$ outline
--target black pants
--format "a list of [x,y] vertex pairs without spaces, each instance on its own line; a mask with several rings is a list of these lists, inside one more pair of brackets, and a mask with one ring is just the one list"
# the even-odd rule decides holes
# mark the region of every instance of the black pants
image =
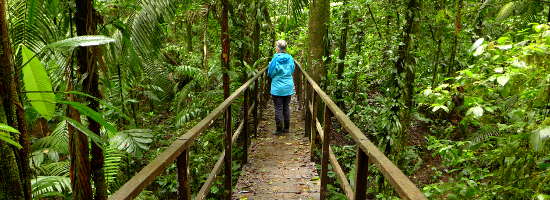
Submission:
[[[277,129],[277,131],[282,131],[284,125],[284,130],[287,132],[290,126],[290,112],[289,105],[291,98],[291,96],[276,96],[272,95],[275,109],[275,118]],[[283,122],[284,120],[284,124],[283,126]]]

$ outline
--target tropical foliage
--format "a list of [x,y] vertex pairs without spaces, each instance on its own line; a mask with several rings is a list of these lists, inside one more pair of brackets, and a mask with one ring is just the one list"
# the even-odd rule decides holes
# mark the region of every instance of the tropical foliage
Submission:
[[[224,100],[223,78],[226,74],[230,79],[229,88],[233,90],[263,67],[273,52],[272,44],[278,39],[286,39],[289,45],[288,52],[300,61],[337,103],[375,144],[415,182],[430,199],[550,199],[550,23],[550,6],[547,1],[461,0],[440,1],[396,0],[372,1],[368,0],[318,1],[292,0],[223,0],[229,2],[229,64],[222,60],[223,3],[219,1],[127,0],[111,1],[75,0],[1,0],[0,57],[0,172],[0,199],[79,199],[83,196],[103,199],[114,192],[173,141]],[[190,148],[191,191],[198,191],[223,148],[222,123],[217,121]],[[176,166],[172,165],[137,198],[144,199],[174,199],[177,195]],[[343,134],[333,148],[353,184],[355,146],[337,124],[334,131]],[[369,199],[395,199],[397,194],[383,179],[379,171],[372,166],[370,172]],[[221,180],[216,180],[208,198],[219,199],[223,192]],[[329,186],[332,200],[345,198],[335,181]],[[240,163],[234,161],[234,173],[239,174]],[[232,111],[235,116],[242,112],[235,106]],[[233,154],[239,155],[241,150],[237,148]]]

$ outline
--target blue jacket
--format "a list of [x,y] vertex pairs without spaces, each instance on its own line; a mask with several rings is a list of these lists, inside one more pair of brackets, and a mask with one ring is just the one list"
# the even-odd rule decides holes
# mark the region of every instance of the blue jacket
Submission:
[[293,76],[292,76],[295,69],[295,65],[292,56],[286,53],[276,53],[270,63],[268,69],[268,76],[272,79],[271,86],[271,94],[275,96],[289,96],[295,94],[294,87]]

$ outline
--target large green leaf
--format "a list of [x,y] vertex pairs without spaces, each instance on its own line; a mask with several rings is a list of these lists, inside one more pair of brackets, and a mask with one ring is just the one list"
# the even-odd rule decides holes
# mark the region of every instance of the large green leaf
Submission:
[[81,114],[85,115],[98,123],[102,126],[106,128],[107,130],[108,131],[112,133],[116,133],[117,131],[115,127],[102,117],[102,114],[95,111],[89,107],[83,104],[77,102],[65,101],[59,101],[59,103],[66,104],[71,106],[80,112],[80,114]]
[[73,119],[63,116],[62,119],[67,121],[67,122],[87,136],[92,140],[92,142],[96,143],[99,147],[103,149],[104,145],[108,142],[101,137],[90,130],[79,122]]
[[96,46],[105,44],[115,42],[115,40],[109,37],[100,35],[88,35],[86,36],[78,36],[59,41],[50,44],[45,47],[50,48],[67,48],[72,49],[76,47]]
[[23,67],[22,71],[23,73],[23,81],[26,95],[32,106],[40,115],[49,120],[53,117],[55,110],[55,95],[53,94],[52,85],[47,73],[44,67],[40,61],[35,57],[35,53],[30,50],[25,46],[22,45],[21,47],[23,59],[23,63],[27,63]]

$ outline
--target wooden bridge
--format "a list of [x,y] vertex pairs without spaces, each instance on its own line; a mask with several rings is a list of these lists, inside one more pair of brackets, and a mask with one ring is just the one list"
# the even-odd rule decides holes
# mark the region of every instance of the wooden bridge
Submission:
[[[295,129],[292,136],[301,136],[302,138],[296,137],[287,144],[306,141],[304,145],[312,149],[299,148],[288,150],[296,152],[301,151],[310,153],[312,158],[316,148],[320,148],[322,153],[321,162],[320,184],[308,192],[307,196],[313,199],[327,199],[328,168],[330,164],[347,198],[356,200],[367,199],[367,191],[368,163],[374,164],[402,199],[419,200],[427,199],[401,170],[394,165],[360,130],[305,71],[300,64],[296,63],[297,70],[295,74],[296,96],[300,107],[303,113],[299,113],[304,117],[297,122],[303,122],[304,129]],[[240,158],[245,165],[253,166],[262,160],[254,159],[256,154],[263,150],[249,151],[250,140],[258,136],[258,126],[262,117],[259,109],[264,108],[269,99],[269,87],[265,68],[234,92],[221,104],[197,124],[183,135],[178,138],[163,152],[127,182],[108,199],[113,200],[120,200],[133,199],[172,163],[176,161],[178,177],[178,199],[185,200],[190,200],[192,195],[189,185],[189,148],[198,137],[223,113],[225,121],[225,148],[205,182],[193,199],[200,200],[205,199],[218,174],[224,169],[224,199],[228,200],[239,196],[232,193],[232,158],[231,154],[232,146],[237,144],[242,145],[245,154]],[[335,119],[357,144],[355,189],[350,185],[330,146],[330,135],[333,119]],[[242,105],[243,114],[237,129],[232,129],[231,124],[231,106],[241,95],[245,96]],[[294,196],[273,193],[269,195],[265,194],[256,196],[252,193],[246,196],[252,199],[299,199]],[[314,169],[313,165],[289,174],[304,173],[317,173],[306,168]],[[260,141],[257,148],[268,147],[270,143],[264,143]],[[263,174],[276,173],[273,167],[268,170],[264,170]],[[252,183],[258,185],[266,179],[259,179],[260,182]],[[313,174],[303,174],[307,179]],[[236,142],[240,135],[243,141]],[[249,152],[252,159],[249,164]],[[295,178],[289,182],[297,182]],[[264,156],[259,154],[256,158]],[[321,120],[316,116],[322,116]],[[270,148],[264,148],[264,152]],[[286,177],[290,179],[297,177]]]

